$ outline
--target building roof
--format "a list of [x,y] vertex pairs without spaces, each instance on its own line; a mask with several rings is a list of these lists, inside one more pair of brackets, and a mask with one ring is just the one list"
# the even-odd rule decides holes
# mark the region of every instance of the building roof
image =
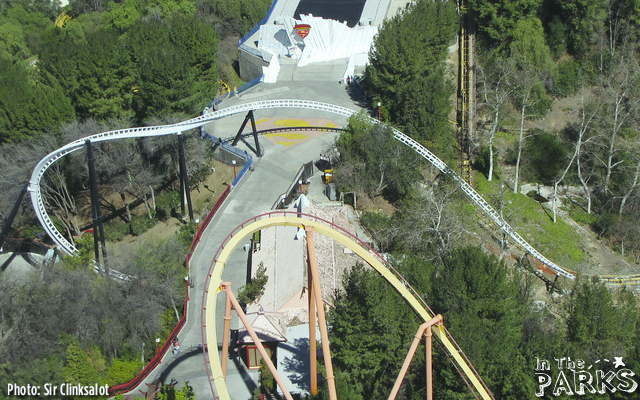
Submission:
[[[286,342],[287,339],[280,331],[264,312],[247,316],[251,325],[259,338],[263,342]],[[242,345],[255,343],[244,326],[238,331],[238,343]]]

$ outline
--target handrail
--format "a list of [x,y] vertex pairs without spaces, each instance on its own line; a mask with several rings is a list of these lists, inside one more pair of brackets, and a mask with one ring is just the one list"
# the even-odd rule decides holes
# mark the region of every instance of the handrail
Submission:
[[[172,331],[158,353],[137,376],[128,382],[110,387],[109,394],[113,396],[119,394],[129,392],[142,383],[156,366],[159,365],[162,358],[166,353],[173,338],[176,338],[179,332],[186,323],[187,310],[188,302],[190,298],[189,289],[189,280],[185,280],[186,290],[183,315],[176,326]],[[202,234],[207,227],[230,193],[231,186],[227,186],[215,203],[202,222],[198,227],[196,233],[186,257],[187,276],[189,276],[190,261],[196,246],[200,241]]]
[[[191,129],[197,128],[209,122],[235,114],[256,110],[275,108],[297,108],[328,112],[347,117],[354,115],[356,111],[344,107],[331,104],[307,100],[278,99],[254,102],[233,106],[170,125],[125,129],[100,133],[70,143],[51,153],[41,160],[33,171],[29,185],[33,205],[39,220],[51,238],[66,252],[70,254],[78,251],[56,228],[45,210],[40,189],[40,181],[46,169],[56,161],[65,155],[78,150],[82,147],[87,139],[98,142],[126,138],[148,137],[175,134]],[[391,128],[395,139],[406,145],[428,161],[442,172],[450,176],[460,184],[460,188],[470,197],[477,207],[487,214],[495,224],[507,234],[526,251],[558,274],[574,281],[575,275],[560,267],[544,256],[532,246],[513,229],[477,192],[443,161],[425,147],[395,128]],[[366,117],[371,123],[382,123],[370,117]]]

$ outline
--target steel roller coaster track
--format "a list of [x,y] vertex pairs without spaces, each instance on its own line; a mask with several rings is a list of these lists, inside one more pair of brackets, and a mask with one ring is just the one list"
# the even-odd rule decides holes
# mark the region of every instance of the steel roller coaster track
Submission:
[[[55,227],[44,206],[40,184],[46,170],[54,163],[66,155],[81,149],[87,140],[96,143],[114,140],[169,135],[179,135],[188,130],[200,127],[210,122],[233,115],[258,110],[285,108],[305,109],[336,114],[348,118],[358,112],[351,109],[331,104],[305,100],[291,100],[284,99],[253,102],[229,107],[171,125],[143,127],[115,130],[92,135],[72,142],[48,154],[37,164],[32,173],[28,187],[36,215],[46,232],[63,251],[69,254],[77,252],[76,247],[65,238]],[[482,211],[505,233],[526,252],[541,262],[558,275],[572,280],[576,279],[576,274],[557,265],[543,255],[516,232],[482,196],[458,174],[443,161],[422,145],[395,128],[391,128],[395,139],[408,146],[443,173],[454,179],[478,208]],[[601,276],[604,281],[613,284],[622,284],[635,285],[640,284],[640,275],[616,276]],[[368,117],[372,123],[381,123],[375,119]]]

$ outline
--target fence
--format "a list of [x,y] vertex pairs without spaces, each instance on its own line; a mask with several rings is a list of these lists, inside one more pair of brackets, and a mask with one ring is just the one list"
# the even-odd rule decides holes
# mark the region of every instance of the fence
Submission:
[[313,175],[314,169],[314,162],[310,161],[309,163],[303,164],[290,185],[286,192],[280,195],[272,207],[273,210],[278,209],[284,209],[287,205],[291,203],[296,196],[300,194],[300,188],[299,181],[306,181]]
[[[186,283],[186,293],[184,303],[184,309],[182,317],[154,358],[149,363],[138,375],[129,382],[108,388],[110,396],[128,392],[132,390],[143,382],[148,376],[154,368],[160,364],[163,357],[186,322],[186,314],[188,303],[190,296],[189,291],[190,287],[187,279]],[[188,276],[190,261],[193,253],[202,236],[202,232],[204,231],[224,202],[230,193],[231,186],[228,186],[218,199],[203,221],[198,227],[195,237],[186,256],[186,267]]]
[[232,187],[235,187],[246,173],[248,169],[252,167],[253,158],[249,155],[248,158],[245,163],[243,167],[237,175],[232,182]]

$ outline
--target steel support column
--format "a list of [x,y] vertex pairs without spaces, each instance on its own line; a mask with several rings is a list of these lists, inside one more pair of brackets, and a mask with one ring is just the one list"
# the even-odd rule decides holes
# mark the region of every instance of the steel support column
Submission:
[[313,282],[311,268],[309,265],[308,272],[308,292],[309,328],[310,354],[310,391],[313,396],[318,395],[317,368],[317,355],[316,332],[316,328],[315,297],[315,292],[313,289]]
[[435,325],[441,325],[443,320],[442,315],[439,314],[430,320],[422,324],[418,329],[396,380],[389,396],[387,400],[395,400],[403,380],[407,372],[413,357],[422,338],[426,330],[426,352],[427,358],[426,362],[427,392],[427,399],[432,400],[432,374],[431,351],[431,335],[432,337],[431,327]]
[[10,230],[12,223],[16,216],[20,206],[28,189],[28,185],[24,185],[8,217],[5,221],[4,225],[0,233],[0,248],[2,248],[5,239]]
[[182,133],[178,132],[179,157],[180,171],[181,205],[181,209],[183,216],[185,213],[185,198],[188,208],[188,214],[191,221],[194,219],[191,199],[188,178]]
[[329,390],[329,396],[330,400],[337,400],[337,395],[331,357],[328,334],[327,326],[324,309],[318,271],[312,227],[305,227],[307,235],[307,246],[310,272],[312,277],[316,307],[318,318],[319,327],[321,335],[323,354],[326,372],[326,377]]
[[[286,400],[293,400],[293,399],[285,384],[272,361],[270,356],[266,351],[262,343],[257,334],[249,322],[242,308],[233,294],[231,288],[231,282],[221,282],[221,287],[226,293],[232,305],[253,341],[274,378],[276,382],[280,387]],[[210,351],[216,351],[214,348]]]
[[222,347],[222,371],[226,380],[228,358],[229,346],[230,329],[231,313],[231,300],[227,294],[225,304],[224,327]]
[[105,267],[105,275],[109,276],[107,265],[107,256],[100,204],[98,189],[98,185],[95,170],[95,162],[92,149],[92,145],[90,140],[86,140],[87,159],[89,172],[91,200],[93,228],[95,259],[98,264],[100,264],[100,244],[102,247],[102,263]]
[[[245,118],[232,143],[232,146],[237,146],[238,141],[242,140],[259,158],[262,154],[258,139],[258,131],[257,131],[254,117],[253,110],[250,110],[245,117]],[[244,129],[249,121],[251,121],[252,133],[253,137],[254,137],[256,149],[252,148],[242,137],[242,133]]]

